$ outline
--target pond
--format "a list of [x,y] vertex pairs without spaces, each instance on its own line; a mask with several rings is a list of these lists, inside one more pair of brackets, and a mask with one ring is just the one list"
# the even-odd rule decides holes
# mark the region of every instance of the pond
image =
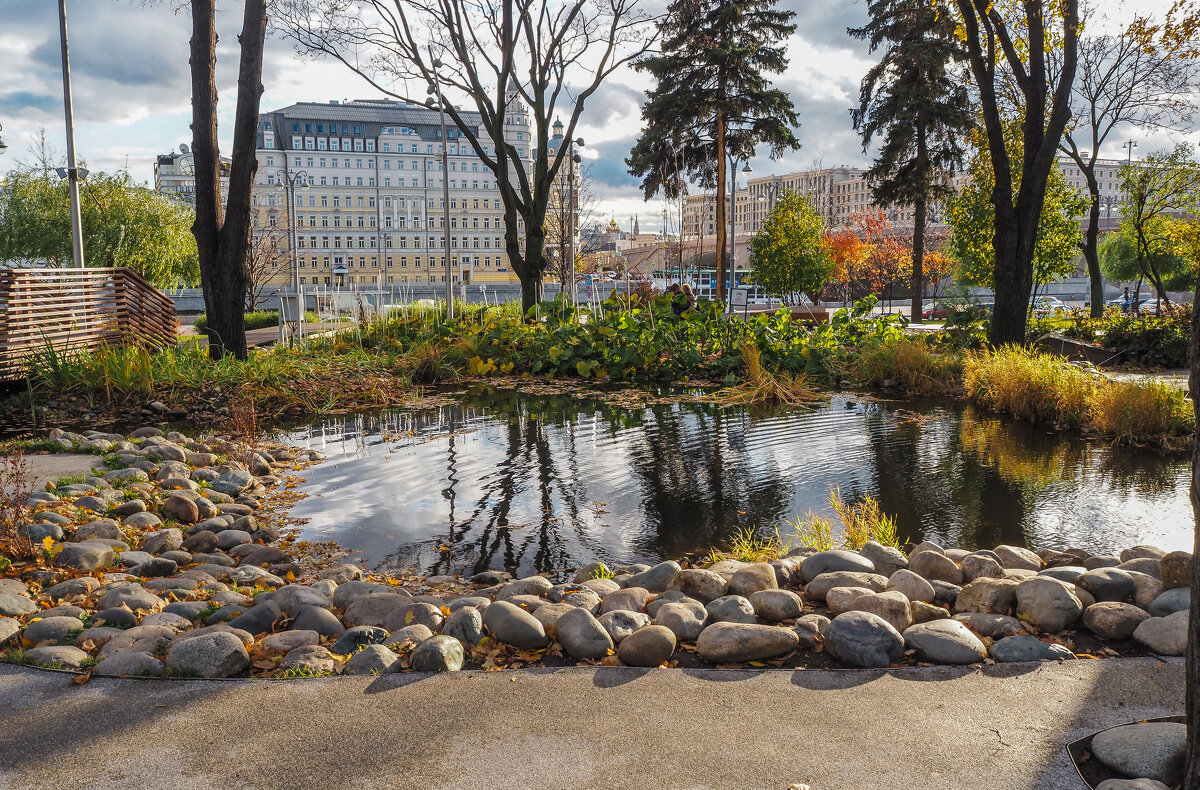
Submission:
[[897,521],[901,537],[966,548],[992,547],[1000,543],[1109,552],[1144,542],[1169,550],[1191,549],[1188,454],[1115,446],[996,417],[953,403],[892,402],[842,395],[810,408],[724,408],[696,402],[625,406],[574,394],[534,395],[491,389],[468,393],[452,405],[422,410],[325,418],[290,433],[292,442],[325,452],[327,460],[308,469],[292,517],[307,519],[301,539],[339,542],[371,568],[416,568],[427,575],[503,569],[518,573],[555,572],[599,560],[610,564],[680,558],[718,546],[743,526],[770,529],[808,511],[832,517],[828,493],[837,486],[847,501],[872,494]]

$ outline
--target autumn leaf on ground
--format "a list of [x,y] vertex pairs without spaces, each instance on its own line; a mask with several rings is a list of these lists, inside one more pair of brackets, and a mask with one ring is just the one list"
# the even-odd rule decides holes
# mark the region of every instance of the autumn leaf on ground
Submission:
[[71,682],[76,685],[85,685],[90,681],[91,677],[91,673],[89,671],[88,673],[77,675],[73,678]]

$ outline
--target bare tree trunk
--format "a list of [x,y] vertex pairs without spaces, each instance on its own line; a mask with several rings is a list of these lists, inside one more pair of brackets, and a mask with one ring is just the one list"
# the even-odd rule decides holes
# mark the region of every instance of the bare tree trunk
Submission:
[[923,307],[924,275],[923,270],[927,206],[927,198],[924,192],[920,192],[914,202],[914,228],[912,244],[911,321],[915,323],[922,321]]
[[[1186,790],[1200,789],[1200,566],[1198,562],[1200,558],[1200,427],[1198,428],[1192,451],[1192,480],[1190,488],[1190,497],[1195,525],[1190,591],[1191,597],[1188,644],[1186,659],[1186,715],[1188,730],[1187,764],[1182,786]],[[1194,394],[1200,391],[1200,311],[1194,308],[1192,311],[1189,390]],[[1193,411],[1200,425],[1200,399],[1193,397]],[[1196,298],[1200,300],[1200,283],[1196,290]]]
[[716,297],[718,301],[724,303],[726,296],[727,251],[726,246],[727,235],[725,199],[726,195],[726,129],[724,117],[718,112],[716,122],[716,154],[717,164],[716,187],[717,191],[716,198],[716,266],[717,284]]
[[196,162],[197,214],[192,233],[196,236],[206,309],[210,359],[218,359],[228,353],[243,359],[247,354],[244,318],[247,277],[246,263],[250,226],[250,198],[257,161],[255,154],[266,21],[265,0],[247,0],[244,13],[231,171],[225,216],[222,220],[220,201],[220,160],[217,136],[217,93],[215,83],[216,38],[214,0],[194,0],[191,62],[193,93],[193,148]]
[[1081,251],[1085,259],[1089,280],[1090,304],[1090,317],[1099,319],[1104,313],[1104,299],[1103,280],[1098,261],[1098,243],[1100,208],[1100,197],[1093,169],[1082,169],[1087,178],[1090,192],[1089,221]]

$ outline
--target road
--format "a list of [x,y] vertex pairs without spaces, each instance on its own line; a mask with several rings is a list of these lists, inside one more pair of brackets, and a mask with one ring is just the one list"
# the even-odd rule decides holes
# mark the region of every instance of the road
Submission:
[[1009,664],[976,670],[940,667],[879,671],[701,671],[580,668],[274,681],[178,681],[95,679],[81,687],[67,675],[0,665],[0,788],[224,790],[228,788],[420,788],[424,790],[650,789],[655,790],[783,790],[793,783],[825,790],[1083,789],[1063,749],[1065,743],[1110,725],[1183,712],[1185,670],[1181,660],[1115,659],[1054,664]]

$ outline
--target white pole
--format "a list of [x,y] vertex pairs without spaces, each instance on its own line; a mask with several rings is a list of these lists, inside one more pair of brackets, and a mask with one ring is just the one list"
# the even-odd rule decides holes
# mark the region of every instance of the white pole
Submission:
[[66,10],[65,0],[59,0],[58,5],[65,116],[67,155],[67,173],[69,180],[70,215],[73,263],[75,268],[81,269],[85,266],[82,238],[81,213],[79,191],[79,173],[76,163],[73,123],[73,107],[70,72]]

